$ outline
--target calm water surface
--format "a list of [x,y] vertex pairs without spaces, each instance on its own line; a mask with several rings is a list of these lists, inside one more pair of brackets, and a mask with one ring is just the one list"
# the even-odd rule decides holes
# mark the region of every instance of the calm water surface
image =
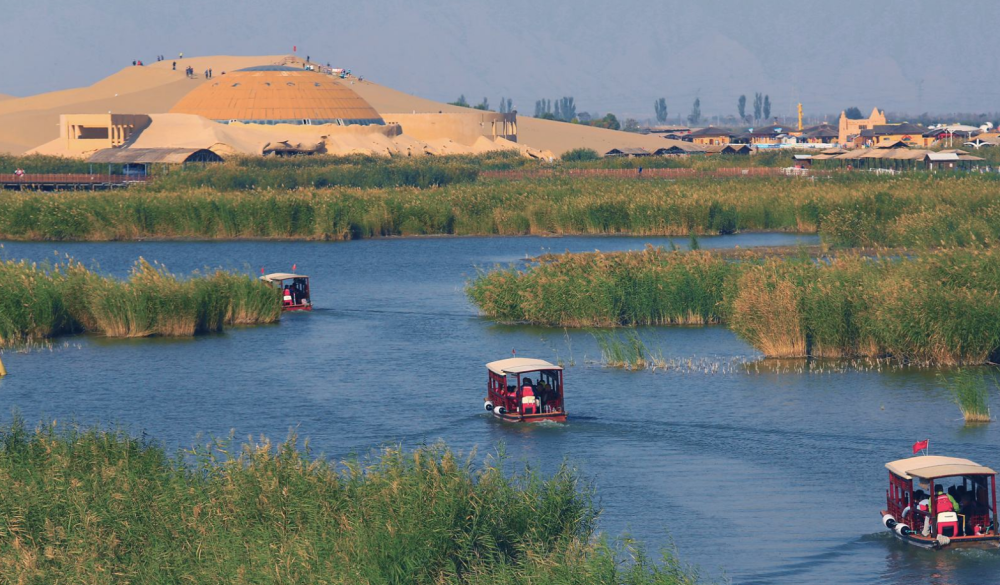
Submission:
[[[628,531],[654,549],[672,546],[710,578],[729,577],[734,583],[1000,583],[1000,555],[988,552],[924,552],[895,542],[881,528],[878,511],[884,502],[887,460],[906,456],[913,441],[930,437],[932,452],[956,454],[997,466],[999,424],[967,428],[932,372],[914,370],[831,373],[778,373],[730,367],[734,360],[753,360],[758,354],[723,327],[646,329],[644,339],[684,366],[670,371],[633,373],[604,369],[593,363],[599,351],[588,333],[494,324],[479,317],[462,292],[465,281],[480,267],[517,262],[542,252],[639,249],[646,244],[667,245],[665,238],[528,238],[382,239],[338,244],[293,242],[182,243],[4,244],[6,258],[51,259],[55,249],[121,277],[139,256],[163,262],[176,273],[217,266],[255,272],[288,270],[293,262],[312,279],[315,313],[286,316],[279,325],[244,329],[188,340],[110,340],[81,336],[58,341],[55,350],[3,355],[11,375],[0,381],[0,418],[17,408],[28,420],[51,419],[123,424],[163,441],[169,448],[191,446],[203,435],[265,435],[282,439],[292,427],[318,450],[338,459],[389,442],[412,446],[441,439],[457,450],[487,452],[503,441],[511,458],[550,470],[566,458],[594,480],[604,510],[600,528],[614,536]],[[565,360],[570,424],[521,427],[496,423],[481,410],[486,361],[507,357],[514,347],[519,355]],[[703,248],[814,243],[814,238],[783,235],[743,235],[701,239]]]

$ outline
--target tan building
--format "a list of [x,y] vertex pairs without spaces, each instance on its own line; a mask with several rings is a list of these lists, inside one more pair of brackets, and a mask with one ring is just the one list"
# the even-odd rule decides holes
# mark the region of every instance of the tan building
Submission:
[[147,127],[151,121],[148,115],[116,114],[66,114],[60,115],[60,126],[61,138],[64,142],[66,149],[72,152],[86,152],[109,148],[118,148],[125,144],[134,133]]
[[348,125],[381,125],[385,122],[376,110],[343,82],[328,75],[292,67],[274,65],[248,68],[230,72],[207,81],[190,92],[171,109],[170,113],[195,114],[219,123],[317,125],[327,124]]
[[729,144],[733,134],[728,130],[716,127],[706,127],[691,132],[681,137],[685,141],[692,142],[696,144],[705,145],[722,145]]
[[883,125],[887,124],[887,120],[884,111],[880,112],[877,108],[873,108],[871,115],[866,119],[850,119],[846,117],[846,112],[842,112],[839,121],[839,129],[838,142],[842,145],[850,144],[854,136],[860,135],[862,131],[872,129],[877,125]]

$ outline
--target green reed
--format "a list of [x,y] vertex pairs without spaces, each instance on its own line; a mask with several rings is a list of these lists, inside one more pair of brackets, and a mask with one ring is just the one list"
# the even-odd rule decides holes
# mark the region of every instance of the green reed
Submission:
[[441,444],[406,451],[390,447],[368,456],[337,463],[313,455],[307,443],[292,437],[277,446],[264,438],[240,446],[230,438],[170,456],[160,446],[119,432],[46,425],[30,430],[17,419],[0,430],[0,475],[12,489],[0,490],[0,572],[11,582],[249,583],[548,584],[673,584],[694,582],[672,557],[655,564],[636,545],[616,546],[595,536],[597,514],[591,493],[574,470],[564,466],[546,479],[528,468],[511,468],[502,455],[476,463],[474,455],[462,458]]
[[451,183],[437,188],[397,187],[373,188],[320,187],[280,183],[269,187],[212,186],[207,178],[248,171],[231,165],[221,169],[205,167],[206,186],[170,186],[166,180],[150,187],[111,192],[0,192],[0,238],[23,240],[130,240],[148,237],[222,239],[247,238],[345,239],[424,234],[484,235],[571,234],[701,235],[753,231],[785,231],[820,234],[827,243],[837,246],[904,246],[916,248],[989,245],[1000,237],[1000,200],[996,199],[997,179],[976,175],[918,176],[874,179],[860,174],[812,181],[795,178],[684,179],[679,181],[573,177],[565,175],[519,180],[493,179]]
[[980,423],[992,421],[989,403],[991,391],[999,386],[995,377],[966,368],[960,368],[950,377],[941,376],[945,385],[952,394],[954,399],[960,410],[966,423]]
[[485,316],[504,322],[525,322],[564,327],[603,327],[676,324],[700,325],[722,322],[768,357],[890,358],[913,364],[982,364],[997,358],[1000,347],[1000,249],[944,249],[913,256],[868,256],[848,252],[816,259],[805,256],[779,259],[745,251],[724,259],[720,254],[702,251],[683,252],[649,248],[641,252],[570,254],[544,257],[522,269],[514,267],[479,273],[467,286],[467,294]]
[[91,272],[73,260],[51,265],[40,265],[24,262],[0,261],[0,347],[28,344],[59,335],[80,332],[92,332],[111,337],[181,336],[220,331],[227,325],[270,323],[279,320],[281,308],[278,292],[261,282],[244,275],[220,271],[187,279],[177,278],[160,265],[151,264],[140,258],[126,281],[110,278]]
[[593,331],[592,335],[600,347],[603,366],[632,370],[644,370],[649,366],[653,358],[645,343],[635,330],[629,330],[622,334],[610,331]]

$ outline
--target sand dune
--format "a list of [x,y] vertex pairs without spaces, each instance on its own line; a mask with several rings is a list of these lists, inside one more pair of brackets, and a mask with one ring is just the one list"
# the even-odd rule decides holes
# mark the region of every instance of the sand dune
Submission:
[[[296,57],[276,56],[212,56],[177,59],[177,71],[172,70],[173,59],[138,67],[130,66],[88,87],[57,91],[24,98],[0,98],[0,151],[18,154],[51,142],[59,136],[59,115],[66,113],[165,113],[185,95],[204,80],[201,74],[210,67],[218,79],[224,72],[251,66],[282,63],[300,67],[303,61]],[[574,148],[587,147],[602,153],[617,147],[639,147],[654,149],[678,143],[660,138],[519,116],[518,121],[518,146],[559,154]],[[348,80],[349,86],[381,113],[433,113],[442,112],[469,113],[468,109],[414,96],[368,81]],[[473,146],[444,141],[439,144],[421,143],[421,149],[435,153],[479,151],[483,145]],[[376,138],[377,144],[342,145],[348,149],[413,149],[417,145],[383,144]],[[189,66],[194,68],[197,78],[188,80],[183,69]],[[233,139],[244,139],[235,135],[226,135]]]
[[[602,154],[614,148],[629,147],[639,147],[652,150],[677,144],[692,145],[651,135],[643,135],[548,120],[519,116],[517,121],[518,127],[518,142],[536,149],[550,151],[557,156],[568,150],[582,147],[591,148]],[[410,95],[366,80],[362,82],[357,82],[351,87],[381,113],[410,113],[469,112],[468,108],[450,105]]]
[[0,94],[0,101],[8,100],[10,99],[14,99],[14,96],[12,96],[5,94]]

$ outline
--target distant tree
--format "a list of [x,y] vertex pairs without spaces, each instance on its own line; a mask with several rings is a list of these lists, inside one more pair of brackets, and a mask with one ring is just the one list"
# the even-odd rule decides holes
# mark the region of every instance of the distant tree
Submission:
[[688,121],[692,126],[696,126],[701,120],[701,113],[700,98],[696,98],[693,104],[691,113],[688,117]]
[[451,105],[463,107],[470,107],[463,93],[456,101],[447,103]]
[[501,113],[507,113],[506,104],[506,98],[502,97],[501,98],[499,103],[499,107],[498,112]]
[[864,119],[865,117],[857,107],[853,106],[845,109],[845,114],[848,119]]
[[754,119],[755,123],[762,118],[763,101],[763,97],[761,93],[757,92],[755,94],[753,106],[754,114]]
[[489,107],[488,100],[485,96],[480,104],[478,104],[474,106],[473,107],[478,110],[489,111]]
[[578,114],[577,119],[579,123],[585,124],[591,122],[593,118],[593,116],[587,112],[583,112]]
[[665,98],[662,97],[654,102],[654,106],[657,122],[660,124],[664,124],[667,120],[668,114],[668,110]]
[[769,97],[770,96],[765,94],[762,108],[763,114],[763,120],[770,120],[771,108],[771,103]]
[[574,97],[568,96],[560,99],[557,105],[556,113],[556,117],[565,121],[569,121],[576,118],[576,109]]
[[746,120],[746,104],[747,100],[745,95],[740,95],[738,99],[737,106],[740,120],[742,121]]
[[612,113],[608,113],[603,118],[591,120],[588,125],[607,129],[618,130],[621,128],[620,124],[616,116]]
[[632,118],[627,118],[621,129],[627,132],[639,132],[640,129],[638,121]]
[[512,99],[507,97],[506,104],[501,104],[504,113],[512,113],[513,111]]
[[564,118],[561,111],[561,106],[560,101],[556,100],[554,110],[554,115],[555,119],[559,120],[563,120]]
[[551,106],[551,100],[543,99],[536,101],[535,110],[535,117],[543,117],[544,114],[551,114],[552,111]]
[[600,157],[599,153],[589,148],[576,148],[563,153],[560,158],[564,161],[590,161],[599,159]]
[[544,112],[540,115],[535,117],[540,119],[549,120],[558,120],[552,112]]

